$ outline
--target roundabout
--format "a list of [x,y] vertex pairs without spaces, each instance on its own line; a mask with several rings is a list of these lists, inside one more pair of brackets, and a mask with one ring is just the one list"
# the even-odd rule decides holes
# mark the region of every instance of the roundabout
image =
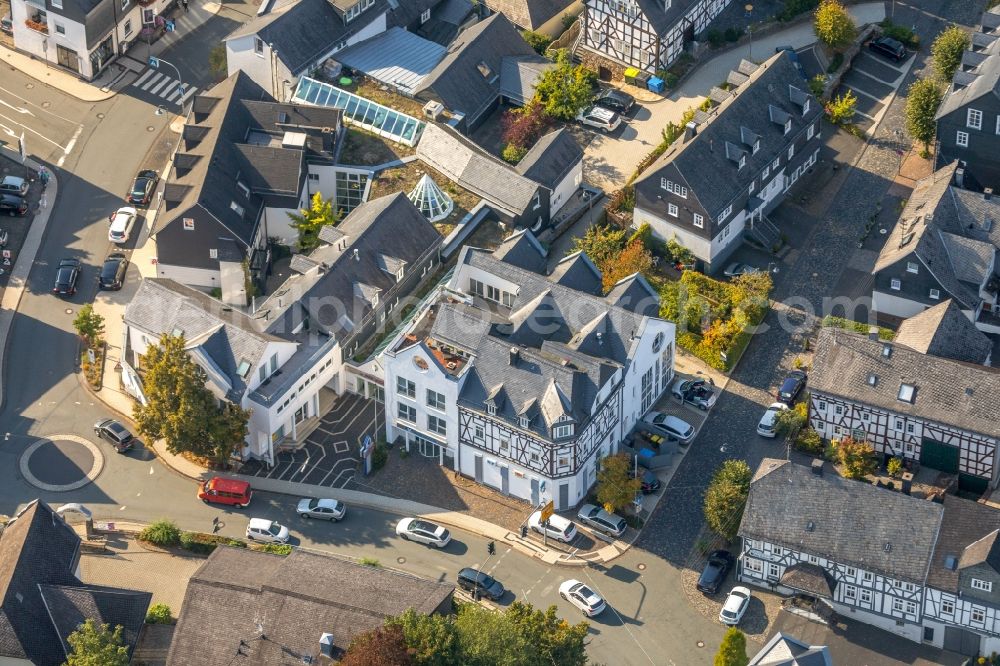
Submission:
[[53,492],[64,492],[75,490],[88,484],[97,478],[103,469],[104,457],[99,448],[87,439],[74,435],[58,434],[35,441],[21,454],[19,462],[20,472],[27,482],[38,489]]

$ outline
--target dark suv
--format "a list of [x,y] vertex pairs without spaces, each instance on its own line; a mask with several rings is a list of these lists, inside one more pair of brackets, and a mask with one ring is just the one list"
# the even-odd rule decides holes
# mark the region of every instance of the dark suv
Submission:
[[718,591],[734,561],[732,554],[724,550],[717,550],[712,552],[708,555],[707,562],[697,583],[697,589],[705,594],[714,594]]
[[113,253],[107,257],[102,267],[99,277],[99,288],[107,290],[119,290],[123,285],[128,265],[128,260],[123,253]]
[[95,423],[94,427],[95,433],[99,438],[108,440],[114,447],[118,453],[125,453],[133,447],[134,443],[134,436],[122,424],[115,420],[111,419],[107,419]]
[[886,57],[896,62],[902,61],[906,57],[907,53],[904,45],[900,42],[889,37],[880,37],[869,42],[869,49]]
[[23,216],[27,214],[29,207],[24,198],[13,194],[0,194],[0,213],[5,213],[11,216]]
[[778,399],[790,406],[794,405],[795,401],[805,386],[807,379],[806,373],[800,370],[793,370],[787,374],[778,391]]
[[459,587],[473,594],[474,598],[486,597],[497,602],[505,593],[505,588],[501,583],[487,574],[472,568],[463,568],[458,574],[458,583]]

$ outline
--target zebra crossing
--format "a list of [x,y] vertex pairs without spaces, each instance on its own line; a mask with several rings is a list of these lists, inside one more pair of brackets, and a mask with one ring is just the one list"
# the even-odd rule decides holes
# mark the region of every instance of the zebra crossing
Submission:
[[197,91],[197,87],[185,84],[157,69],[147,68],[136,81],[132,83],[132,87],[154,97],[181,106]]

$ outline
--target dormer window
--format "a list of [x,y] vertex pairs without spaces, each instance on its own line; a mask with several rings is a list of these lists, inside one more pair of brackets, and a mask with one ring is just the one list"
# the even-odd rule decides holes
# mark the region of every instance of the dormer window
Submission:
[[529,420],[527,416],[521,416],[519,419],[519,424],[521,428],[526,429],[529,427]]
[[245,197],[249,198],[250,194],[250,190],[246,184],[241,181],[237,181],[237,186],[240,191],[243,195]]
[[561,424],[563,425],[558,425],[553,428],[553,439],[559,439],[573,436],[573,432],[574,426],[571,424]]
[[235,212],[238,216],[243,217],[245,210],[241,205],[234,201],[232,201],[230,207],[233,212]]
[[809,112],[810,106],[810,102],[809,98],[806,98],[803,103],[802,112],[803,116],[804,116]]
[[242,359],[237,369],[237,373],[241,378],[245,380],[249,374],[252,364],[248,360]]
[[746,158],[745,154],[744,154],[740,156],[738,164],[738,168],[741,169],[746,165]]
[[756,140],[753,145],[752,150],[752,154],[756,154],[759,151],[760,147],[760,141]]
[[397,272],[395,276],[397,281],[398,282],[402,281],[404,276],[405,270],[404,268],[400,268]]
[[496,415],[496,405],[492,403],[488,403],[486,406],[487,412],[490,415]]
[[349,22],[374,5],[375,0],[360,0],[362,1],[348,9],[345,15],[345,22]]
[[784,134],[788,134],[791,130],[792,126],[791,118],[788,118],[785,123],[784,126]]
[[494,75],[493,71],[485,61],[481,61],[477,64],[477,68],[480,74],[487,80],[491,80]]
[[897,396],[898,400],[912,404],[914,402],[915,394],[915,386],[911,384],[901,383]]

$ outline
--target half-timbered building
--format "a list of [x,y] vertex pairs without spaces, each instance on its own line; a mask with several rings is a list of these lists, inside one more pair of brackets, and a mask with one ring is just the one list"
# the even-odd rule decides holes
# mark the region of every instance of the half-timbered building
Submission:
[[528,230],[508,238],[494,253],[469,247],[463,248],[452,276],[385,352],[387,435],[391,441],[402,439],[422,453],[483,484],[536,504],[553,500],[558,510],[579,504],[595,481],[599,458],[617,452],[619,443],[672,381],[674,353],[674,325],[658,318],[659,298],[639,274],[624,279],[603,296],[601,273],[585,255],[577,253],[564,259],[546,276],[546,252]]
[[821,105],[816,101],[787,53],[781,52],[760,65],[745,61],[728,78],[729,89],[714,88],[710,95],[715,105],[707,112],[697,111],[694,120],[685,127],[685,136],[666,151],[635,183],[634,225],[649,224],[654,234],[665,241],[673,238],[692,251],[704,270],[716,271],[740,245],[744,235],[749,235],[770,249],[781,236],[765,215],[782,201],[786,192],[818,159]]
[[584,0],[581,46],[586,50],[626,67],[633,67],[649,72],[667,68],[680,56],[686,46],[693,41],[728,4],[731,0]]
[[988,487],[995,487],[998,478],[997,445],[1000,438],[1000,374],[994,369],[918,352],[902,344],[880,340],[837,329],[825,328],[819,334],[810,386],[809,420],[811,425],[824,438],[837,439],[849,436],[870,442],[877,452],[919,462],[923,465],[958,475],[959,486],[965,490],[982,492]]
[[915,641],[968,655],[989,654],[1000,649],[1000,510],[949,494],[939,503],[826,473],[819,467],[810,468],[784,460],[765,459],[755,473],[739,531],[742,540],[737,577],[742,581],[786,595],[810,598],[819,613],[825,608]]

